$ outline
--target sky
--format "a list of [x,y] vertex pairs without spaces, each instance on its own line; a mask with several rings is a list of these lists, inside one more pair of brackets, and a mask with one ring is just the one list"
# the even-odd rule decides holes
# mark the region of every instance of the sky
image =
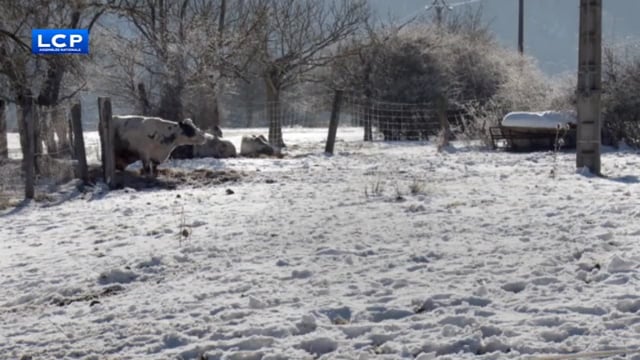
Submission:
[[[575,72],[577,65],[579,14],[579,0],[525,0],[525,52],[536,58],[542,70],[549,75],[556,75],[569,72]],[[631,51],[638,48],[638,39],[640,39],[640,26],[637,26],[637,15],[640,11],[640,0],[603,0],[603,45]],[[495,33],[498,40],[505,46],[517,49],[517,30],[518,0],[480,0],[473,4],[464,6],[482,7],[484,19]],[[425,5],[431,4],[433,0],[401,0],[397,1],[381,0],[369,0],[371,5],[381,14],[390,14],[399,18],[423,11]],[[452,5],[464,0],[446,0]],[[460,6],[453,11],[460,11]]]

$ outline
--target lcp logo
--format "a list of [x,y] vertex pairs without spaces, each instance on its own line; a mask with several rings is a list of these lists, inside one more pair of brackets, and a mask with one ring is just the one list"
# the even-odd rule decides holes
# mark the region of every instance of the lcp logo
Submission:
[[89,50],[89,33],[87,29],[32,29],[32,54],[88,54]]

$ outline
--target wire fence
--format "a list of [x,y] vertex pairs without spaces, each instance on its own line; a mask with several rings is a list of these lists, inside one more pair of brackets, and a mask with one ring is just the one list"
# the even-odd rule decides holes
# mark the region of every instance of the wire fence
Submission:
[[[412,141],[426,140],[438,134],[442,127],[442,115],[446,118],[452,126],[456,127],[460,125],[464,106],[476,100],[446,102],[444,110],[438,102],[407,103],[383,101],[372,99],[363,99],[362,97],[346,93],[343,98],[340,115],[340,126],[365,127],[365,132],[370,127],[372,135],[366,140],[385,140],[389,141],[406,140]],[[284,128],[291,127],[303,127],[307,128],[320,127],[328,127],[331,113],[331,100],[334,94],[318,94],[311,98],[290,100],[284,100],[280,102],[256,102],[248,104],[242,109],[235,108],[227,109],[223,117],[225,125],[231,125],[237,128],[265,128],[269,126],[272,119]]]
[[[364,141],[421,141],[430,140],[446,128],[447,132],[463,123],[466,105],[478,101],[438,101],[418,103],[403,103],[367,99],[347,93],[342,96],[339,117],[339,126],[364,127]],[[77,177],[77,152],[70,106],[47,108],[34,106],[32,113],[34,147],[33,151],[36,193],[46,194],[57,186]],[[260,102],[251,104],[250,109],[235,108],[223,114],[227,122],[252,128],[268,128],[272,120],[284,128],[300,127],[307,128],[329,128],[332,110],[334,94],[319,94],[306,98],[288,99],[278,102]],[[16,114],[19,133],[11,133],[8,140],[8,159],[0,160],[0,204],[9,200],[24,198],[26,179],[22,160],[27,140],[26,117],[20,109]],[[97,131],[83,132],[84,143],[83,147],[88,164],[101,164],[101,141]],[[83,127],[78,114],[79,128]]]
[[269,126],[271,118],[276,119],[282,127],[288,128],[293,127],[298,127],[315,128],[328,126],[331,112],[330,104],[324,99],[314,98],[315,101],[301,101],[261,102],[253,102],[245,105],[247,108],[235,108],[227,109],[223,117],[225,125],[237,128],[263,128]]
[[440,120],[438,116],[438,110],[435,104],[431,103],[412,104],[366,100],[351,97],[347,99],[344,105],[345,113],[343,115],[352,126],[365,126],[365,133],[371,128],[370,140],[384,140],[388,141],[409,140],[415,141],[426,140],[440,132]]
[[[25,151],[28,147],[29,142],[33,141],[32,152],[34,175],[33,180],[34,198],[44,197],[61,184],[66,183],[76,177],[77,160],[74,155],[73,137],[69,109],[65,106],[54,108],[38,107],[32,106],[27,116],[26,110],[18,109],[18,133],[6,133],[8,152],[8,158],[0,160],[0,209],[23,199],[29,185],[26,161],[23,161]],[[28,120],[33,124],[32,139],[28,139],[29,132],[25,127]]]

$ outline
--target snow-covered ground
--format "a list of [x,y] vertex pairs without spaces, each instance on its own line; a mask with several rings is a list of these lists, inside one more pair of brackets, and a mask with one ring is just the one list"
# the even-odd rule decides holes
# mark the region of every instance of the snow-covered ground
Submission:
[[516,154],[469,149],[460,143],[451,151],[439,154],[432,143],[362,143],[360,130],[341,128],[335,156],[323,155],[325,131],[291,130],[284,135],[291,148],[285,159],[245,159],[184,161],[165,164],[170,167],[239,170],[245,175],[240,182],[202,188],[182,188],[172,191],[135,191],[128,189],[101,194],[99,188],[56,205],[30,204],[0,215],[0,359],[18,359],[26,354],[36,359],[180,359],[218,359],[506,359],[623,350],[630,355],[608,355],[610,359],[639,359],[640,335],[640,157],[628,150],[603,154],[603,170],[610,178],[598,178],[575,172],[575,153],[559,153],[556,164],[551,153]]

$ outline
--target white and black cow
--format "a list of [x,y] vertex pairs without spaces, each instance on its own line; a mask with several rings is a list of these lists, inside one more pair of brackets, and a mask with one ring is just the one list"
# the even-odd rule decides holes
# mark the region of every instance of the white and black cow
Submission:
[[196,127],[190,119],[186,119],[177,123],[160,118],[135,115],[116,116],[112,116],[112,123],[115,128],[114,148],[115,154],[116,169],[123,170],[130,164],[138,160],[142,160],[143,168],[142,172],[151,175],[156,175],[156,169],[157,165],[167,160],[173,150],[179,145],[200,145],[214,137]]
[[252,135],[250,136],[243,136],[241,140],[241,148],[240,152],[241,156],[247,157],[251,157],[270,156],[278,155],[278,151],[271,145],[263,135]]

